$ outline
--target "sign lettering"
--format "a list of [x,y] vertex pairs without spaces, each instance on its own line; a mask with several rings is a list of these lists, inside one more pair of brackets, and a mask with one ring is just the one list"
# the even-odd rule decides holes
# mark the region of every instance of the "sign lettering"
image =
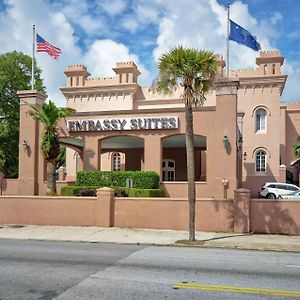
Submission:
[[132,130],[148,130],[171,129],[177,129],[179,125],[177,116],[166,116],[162,117],[157,117],[127,118],[99,119],[77,120],[68,120],[68,131],[72,132],[96,131],[109,131]]

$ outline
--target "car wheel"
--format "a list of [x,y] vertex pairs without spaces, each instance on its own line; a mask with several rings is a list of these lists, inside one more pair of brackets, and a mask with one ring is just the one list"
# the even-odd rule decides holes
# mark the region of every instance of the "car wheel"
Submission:
[[269,193],[267,196],[268,199],[276,199],[276,195],[272,193]]

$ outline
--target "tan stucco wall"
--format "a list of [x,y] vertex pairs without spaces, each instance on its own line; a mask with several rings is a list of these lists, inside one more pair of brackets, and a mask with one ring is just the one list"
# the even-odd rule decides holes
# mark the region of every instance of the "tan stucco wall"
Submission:
[[300,234],[300,201],[296,200],[281,200],[257,199],[252,199],[250,203],[251,230],[256,233],[271,233],[294,234]]
[[[188,202],[186,199],[178,198],[167,199],[163,198],[152,199],[116,198],[115,207],[115,227],[122,227],[145,228],[168,229],[188,230]],[[196,201],[196,230],[206,231],[229,232],[233,232],[233,200],[200,199]]]
[[96,221],[98,217],[101,218],[102,211],[97,210],[96,202],[96,198],[87,198],[81,199],[77,197],[70,198],[50,197],[12,196],[8,197],[0,197],[0,224],[22,224],[45,225],[96,226],[97,222]]

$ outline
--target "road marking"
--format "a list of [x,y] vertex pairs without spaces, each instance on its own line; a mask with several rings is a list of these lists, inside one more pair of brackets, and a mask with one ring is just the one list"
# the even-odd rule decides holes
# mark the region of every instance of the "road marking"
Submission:
[[287,267],[291,267],[300,268],[300,265],[288,265],[290,264],[286,265]]
[[220,291],[232,293],[241,293],[252,294],[267,295],[272,296],[289,297],[300,298],[300,292],[296,291],[282,290],[275,290],[260,288],[247,288],[235,286],[212,285],[203,284],[181,283],[180,283],[175,285],[174,284],[173,288],[182,289],[193,289],[197,290],[214,291]]

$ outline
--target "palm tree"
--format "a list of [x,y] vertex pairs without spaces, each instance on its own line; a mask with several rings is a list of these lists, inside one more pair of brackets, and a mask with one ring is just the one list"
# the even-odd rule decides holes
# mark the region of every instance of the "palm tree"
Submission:
[[193,119],[193,107],[198,106],[203,106],[207,94],[212,87],[215,74],[217,67],[217,62],[214,54],[209,51],[200,50],[178,46],[167,53],[163,54],[158,63],[159,74],[155,85],[158,91],[163,94],[170,94],[177,85],[181,85],[183,89],[181,97],[185,105],[186,139],[187,168],[188,184],[189,218],[189,240],[194,242],[195,238],[195,169],[194,146]]
[[43,125],[43,130],[41,136],[41,144],[40,146],[45,158],[47,165],[47,195],[56,195],[56,178],[55,174],[56,166],[56,159],[59,154],[60,150],[59,139],[59,126],[58,124],[61,119],[72,114],[74,110],[70,108],[62,108],[58,107],[50,100],[49,103],[45,103],[39,106],[30,105],[31,109],[28,113],[33,119],[40,121]]
[[300,158],[300,134],[297,138],[297,140],[299,143],[294,145],[293,148],[293,155],[294,153],[295,157]]

